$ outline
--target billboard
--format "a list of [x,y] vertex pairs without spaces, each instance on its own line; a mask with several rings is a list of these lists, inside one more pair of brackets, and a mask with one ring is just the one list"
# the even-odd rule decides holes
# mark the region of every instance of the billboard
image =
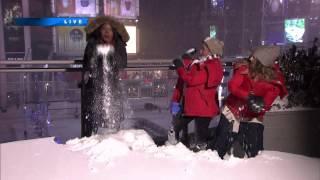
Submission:
[[2,14],[4,25],[4,26],[0,28],[3,28],[4,33],[5,51],[7,60],[22,60],[24,59],[25,51],[24,32],[24,28],[20,26],[15,26],[13,25],[14,21],[14,18],[17,18],[22,17],[22,5],[21,0],[12,0],[8,1],[2,1]]
[[120,14],[122,17],[135,18],[138,16],[138,1],[136,0],[121,0],[121,7],[120,5],[121,9],[121,14]]
[[72,15],[89,16],[96,16],[97,13],[98,15],[97,1],[99,0],[54,0],[55,5],[56,9],[56,14],[59,16],[68,16]]
[[74,0],[55,0],[56,7],[56,11],[58,15],[69,14],[74,14],[75,12],[75,4]]
[[136,19],[139,15],[139,0],[104,0],[104,14],[124,19]]
[[57,52],[58,54],[69,55],[83,55],[86,44],[86,34],[84,30],[84,27],[56,27],[57,35]]
[[85,15],[94,16],[98,13],[95,12],[97,11],[96,8],[96,0],[76,0],[75,3],[75,8],[76,14],[81,15]]
[[113,17],[118,17],[120,14],[120,1],[118,0],[104,0],[104,14],[106,15],[115,16]]
[[299,43],[303,42],[303,38],[306,30],[305,29],[305,19],[301,18],[299,19],[286,19],[284,23],[285,32],[285,36],[286,42],[293,43]]
[[[57,39],[56,45],[57,47],[57,52],[58,54],[67,55],[82,55],[84,52],[85,47],[87,42],[86,41],[86,34],[84,30],[84,27],[56,27]],[[136,54],[137,52],[137,30],[136,26],[134,26],[126,25],[125,27],[130,36],[130,40],[127,43],[126,49],[128,54]]]

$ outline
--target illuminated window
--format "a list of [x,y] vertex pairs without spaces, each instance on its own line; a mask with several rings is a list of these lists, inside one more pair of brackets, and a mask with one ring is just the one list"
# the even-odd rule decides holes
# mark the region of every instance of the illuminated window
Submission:
[[136,26],[125,26],[126,29],[130,37],[130,40],[128,41],[126,49],[127,49],[127,53],[130,54],[136,54],[137,52],[137,30]]

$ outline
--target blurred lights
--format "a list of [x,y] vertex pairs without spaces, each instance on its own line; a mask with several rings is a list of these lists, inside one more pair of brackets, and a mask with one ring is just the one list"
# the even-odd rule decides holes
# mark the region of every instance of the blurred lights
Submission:
[[216,7],[218,4],[217,0],[211,0],[211,3],[213,7]]

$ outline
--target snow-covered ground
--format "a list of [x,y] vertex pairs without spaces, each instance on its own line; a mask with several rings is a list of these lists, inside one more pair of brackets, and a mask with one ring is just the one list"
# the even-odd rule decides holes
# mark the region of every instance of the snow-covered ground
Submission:
[[216,153],[209,150],[196,153],[191,152],[181,144],[174,146],[165,146],[157,147],[148,134],[141,130],[125,130],[112,135],[104,136],[93,136],[89,138],[69,140],[66,145],[56,144],[53,138],[48,138],[14,142],[0,145],[1,155],[1,173],[0,180],[40,180],[44,179],[49,180],[97,180],[108,179],[125,180],[129,179],[140,180],[154,180],[181,179],[186,180],[193,179],[210,180],[214,179],[261,180],[265,179],[294,180],[320,180],[320,159],[279,152],[265,151],[255,158],[249,159],[239,159],[231,157],[227,160],[221,160]]

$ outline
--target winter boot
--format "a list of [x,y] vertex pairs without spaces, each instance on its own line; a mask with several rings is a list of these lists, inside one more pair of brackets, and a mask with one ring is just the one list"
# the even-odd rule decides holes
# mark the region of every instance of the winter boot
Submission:
[[173,127],[168,131],[168,139],[165,144],[168,145],[174,145],[178,144],[178,141],[176,137],[176,133]]

